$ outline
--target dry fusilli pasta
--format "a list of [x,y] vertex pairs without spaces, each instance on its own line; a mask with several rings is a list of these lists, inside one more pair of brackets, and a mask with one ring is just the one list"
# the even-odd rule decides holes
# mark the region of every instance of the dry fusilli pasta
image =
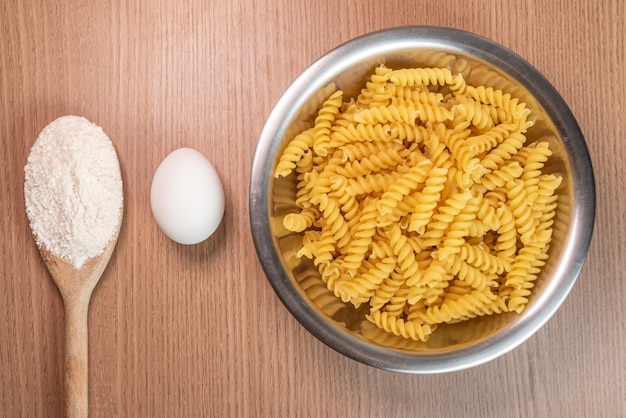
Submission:
[[[275,177],[293,176],[298,187],[292,201],[299,210],[284,214],[282,221],[285,230],[302,235],[302,245],[293,256],[312,259],[311,268],[320,274],[315,278],[306,276],[301,283],[313,301],[332,315],[347,304],[369,307],[364,328],[379,341],[397,338],[425,342],[440,324],[461,322],[479,316],[524,311],[537,278],[548,256],[561,177],[544,171],[552,153],[547,139],[528,144],[526,134],[532,123],[528,107],[516,97],[497,88],[471,84],[466,77],[470,69],[458,62],[457,74],[445,67],[391,69],[380,65],[354,100],[345,98],[341,89],[330,92],[314,119],[314,126],[299,133],[287,144],[275,167]],[[279,199],[281,208],[285,207],[288,197],[281,188]]]

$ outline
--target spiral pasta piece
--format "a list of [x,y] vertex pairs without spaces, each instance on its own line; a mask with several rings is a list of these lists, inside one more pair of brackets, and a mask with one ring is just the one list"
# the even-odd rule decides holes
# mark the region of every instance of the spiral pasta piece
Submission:
[[443,242],[437,253],[437,257],[439,260],[443,260],[459,252],[461,245],[465,242],[465,238],[469,235],[469,230],[471,223],[476,217],[476,213],[478,209],[476,202],[476,198],[471,198],[467,203],[455,217],[451,223],[448,231],[444,238]]
[[369,204],[363,209],[355,231],[352,235],[352,239],[351,244],[347,250],[345,258],[343,259],[342,266],[350,275],[355,276],[362,263],[365,258],[365,254],[369,251],[373,237],[376,231],[377,219],[378,213],[374,204]]
[[392,138],[390,124],[375,124],[355,123],[342,126],[335,127],[330,135],[330,141],[329,146],[332,148],[339,148],[345,145],[357,142],[389,142]]
[[552,153],[547,142],[540,142],[530,149],[530,153],[525,162],[521,178],[524,182],[525,186],[524,186],[527,191],[531,190],[531,188],[535,188],[539,182],[539,178],[542,174],[542,170],[545,163],[552,154]]
[[[380,141],[375,142],[355,142],[344,145],[340,148],[341,159],[343,163],[359,160],[387,150],[391,145]],[[398,149],[398,146],[393,147]]]
[[508,191],[507,194],[513,214],[515,218],[515,223],[518,233],[523,244],[527,244],[532,239],[532,235],[535,229],[535,225],[532,217],[532,213],[531,209],[528,205],[526,193],[524,187],[524,182],[520,179],[518,179],[509,181],[506,185]]
[[307,149],[309,150],[305,151],[300,160],[295,163],[296,165],[295,170],[298,175],[298,179],[301,179],[302,174],[312,170],[313,164],[313,153],[312,149]]
[[360,107],[364,108],[377,105],[384,100],[388,93],[385,89],[385,85],[387,84],[388,74],[393,70],[382,65],[376,67],[365,87],[357,98],[356,102]]
[[[474,289],[465,281],[457,279],[451,280],[444,299],[444,303],[447,300],[451,300],[456,301],[462,296],[471,293]],[[418,315],[413,315],[414,318]]]
[[285,177],[289,175],[296,166],[296,162],[298,162],[308,150],[312,147],[314,138],[313,133],[315,129],[311,128],[302,132],[293,138],[281,155],[275,171],[275,176],[276,178],[280,176]]
[[439,106],[444,104],[444,94],[437,92],[432,92],[429,90],[424,91],[420,90],[413,90],[410,97],[414,102],[419,103],[428,104],[432,106]]
[[468,86],[465,90],[466,94],[475,100],[487,105],[498,107],[503,109],[515,119],[525,119],[530,112],[524,103],[520,103],[518,99],[513,97],[508,93],[503,93],[502,90],[495,89],[491,87],[479,86]]
[[[317,168],[314,166],[311,172],[304,173],[302,186],[304,196],[298,196],[302,199],[311,199],[315,200],[315,196],[317,196],[330,193],[331,179],[336,173],[338,167],[340,166],[341,162],[340,158],[331,158],[326,164]],[[321,168],[321,172],[317,170]]]
[[[394,209],[391,215],[391,219],[393,219],[393,223],[398,223],[402,217],[406,217],[411,215],[415,210],[418,203],[418,198],[422,191],[413,191],[402,199]],[[402,229],[406,229],[406,226],[401,226]]]
[[444,184],[447,179],[447,169],[435,167],[430,172],[425,182],[425,186],[419,196],[413,212],[411,215],[408,230],[423,234],[427,225],[430,221],[434,211],[440,199]]
[[361,159],[346,163],[343,167],[338,167],[337,174],[352,178],[366,175],[386,169],[402,163],[404,159],[400,152],[403,147],[401,145],[397,145],[371,155],[370,155]]
[[[391,104],[408,106],[409,105],[413,105],[420,111],[419,105],[434,107],[443,107],[444,103],[444,97],[442,93],[430,92],[426,87],[425,91],[420,89],[416,89],[409,87],[403,87],[390,84],[390,90],[392,94],[390,101]],[[440,112],[433,110],[431,111],[425,112],[433,116],[430,118],[424,117],[420,117],[421,120],[426,121],[432,121],[436,119],[435,112]],[[448,116],[444,120],[452,120],[452,113],[445,106],[442,111]]]
[[432,165],[429,160],[423,159],[416,165],[410,168],[408,172],[401,177],[393,184],[389,188],[382,196],[377,205],[380,214],[384,215],[388,213],[392,213],[394,208],[397,207],[398,203],[413,190],[417,189],[418,185],[424,181],[428,175],[428,172]]
[[531,289],[539,271],[539,267],[545,265],[544,256],[551,233],[545,233],[536,241],[529,243],[520,250],[513,263],[511,270],[506,277],[505,286],[512,289],[508,303],[508,309],[515,312],[520,313],[525,309]]
[[[387,304],[384,305],[383,310],[385,312],[390,316],[399,317],[403,316],[408,306],[408,289],[403,283],[393,295],[389,300]],[[375,306],[372,302],[372,308]]]
[[508,299],[507,306],[509,311],[513,311],[520,314],[524,311],[527,304],[529,300],[528,298],[531,294],[531,290],[534,286],[532,282],[528,281],[523,283],[519,289],[511,289],[511,291],[507,298]]
[[[406,303],[406,297],[403,297],[402,293],[407,294],[407,291],[399,291],[405,282],[405,279],[403,275],[393,270],[388,278],[383,281],[370,300],[371,310],[375,311],[383,309],[383,307],[388,304],[393,305],[385,311],[391,315],[398,316]],[[396,299],[392,301],[395,297]]]
[[454,76],[453,75],[452,81],[450,84],[450,89],[458,94],[464,94],[467,88],[467,84],[464,77],[462,74],[463,73],[459,73]]
[[478,158],[476,158],[477,153],[475,149],[471,147],[467,144],[466,139],[470,134],[470,130],[465,128],[468,125],[460,124],[453,130],[448,131],[441,141],[449,148],[450,152],[454,157],[458,164],[458,168],[464,173],[477,178],[482,174],[483,168]]
[[405,321],[401,318],[394,316],[390,316],[388,313],[379,311],[373,311],[365,317],[377,326],[394,335],[418,341],[427,342],[432,331],[431,326],[417,323],[412,321]]
[[287,230],[295,232],[301,232],[309,228],[318,217],[320,212],[314,207],[304,208],[300,213],[295,213],[287,214],[283,219],[283,224]]
[[514,161],[509,163],[508,163],[493,171],[484,175],[480,179],[480,183],[489,191],[496,189],[496,188],[505,186],[508,182],[521,177],[524,171],[524,169],[518,162]]
[[423,122],[437,122],[439,123],[447,121],[452,120],[454,116],[453,112],[442,105],[438,103],[437,104],[425,103],[419,101],[414,103],[417,119]]
[[523,287],[519,284],[527,280],[536,272],[538,267],[543,265],[543,259],[542,255],[547,251],[548,245],[551,235],[551,231],[546,230],[535,235],[534,240],[520,249],[513,262],[511,268],[506,277],[505,285],[517,289]]
[[413,123],[391,122],[389,126],[391,138],[397,140],[402,141],[406,141],[418,143],[424,141],[428,134],[428,131],[422,126],[416,125]]
[[501,225],[497,232],[499,233],[495,246],[495,250],[498,255],[503,258],[508,259],[512,258],[515,254],[517,250],[517,234],[515,220],[512,212],[507,205],[501,205],[497,210],[497,214]]
[[460,318],[471,318],[491,314],[498,306],[492,303],[497,297],[488,290],[476,290],[453,301],[448,300],[441,305],[426,309],[419,317],[424,324],[429,325],[445,323],[449,323]]
[[441,136],[442,137],[446,135],[444,124],[440,124],[435,128],[435,132],[431,134],[424,144],[425,146],[424,155],[430,159],[435,167],[439,167],[446,168],[446,172],[453,164],[450,160],[450,154],[445,144],[440,141]]
[[349,228],[342,214],[336,199],[326,194],[321,194],[319,197],[319,210],[326,222],[330,227],[333,234],[333,237],[339,247],[345,246],[350,240]]
[[522,148],[527,138],[522,134],[518,132],[513,132],[512,134],[496,147],[491,150],[480,162],[483,167],[490,170],[496,170],[514,155]]
[[377,228],[377,235],[375,235],[372,241],[370,259],[374,260],[381,259],[389,257],[393,258],[394,256],[393,250],[387,239],[381,235]]
[[[453,276],[451,272],[446,267],[444,262],[440,260],[433,260],[425,271],[421,280],[420,281],[425,290],[421,296],[425,299],[427,304],[432,305],[440,301],[440,298],[443,294]],[[419,300],[409,295],[409,300],[414,303]]]
[[471,191],[467,190],[461,193],[457,193],[445,201],[444,205],[440,207],[438,213],[433,215],[433,219],[427,226],[424,236],[426,240],[425,245],[433,246],[437,247],[443,239],[450,225],[458,214],[465,208],[472,196]]
[[351,302],[358,308],[363,300],[368,300],[374,295],[376,290],[385,279],[389,277],[395,266],[395,261],[391,258],[386,258],[375,264],[375,267],[370,269],[362,275],[357,277],[352,281],[339,282],[335,287],[335,294],[339,296],[345,302]]
[[364,338],[382,347],[390,347],[396,349],[403,349],[409,351],[413,351],[422,348],[425,343],[421,341],[394,335],[377,326],[373,323],[365,319],[361,324],[359,331]]
[[303,247],[299,250],[298,255],[301,256],[309,256],[314,259],[315,266],[326,263],[330,263],[333,259],[333,255],[335,248],[336,240],[334,239],[334,235],[331,229],[327,224],[322,229],[322,231],[317,240],[304,241]]
[[469,264],[479,269],[488,273],[501,275],[511,269],[510,263],[505,259],[501,257],[493,255],[484,249],[477,246],[465,243],[461,245],[461,250],[459,254],[459,258],[465,261]]
[[493,128],[494,122],[490,109],[486,106],[478,102],[472,100],[468,100],[455,105],[452,110],[461,120],[464,120],[469,122],[479,130],[483,130]]
[[451,71],[445,68],[410,68],[391,71],[386,76],[390,82],[399,86],[409,86],[407,87],[436,85],[445,86],[443,85],[451,84],[453,79]]
[[508,123],[501,123],[491,128],[487,131],[481,134],[468,138],[468,146],[473,148],[480,154],[492,149],[504,141],[511,133],[517,129],[518,124],[512,122]]
[[334,259],[328,262],[321,263],[317,266],[322,280],[326,285],[328,290],[332,292],[335,297],[336,297],[334,290],[338,282],[345,279],[345,274],[340,265],[338,259]]
[[331,191],[330,195],[336,199],[342,213],[351,230],[351,223],[358,222],[358,218],[360,211],[359,203],[355,197],[349,193],[347,186],[347,178],[340,176],[334,176],[330,178],[331,182]]
[[315,126],[313,132],[313,148],[316,153],[321,156],[327,155],[328,150],[330,147],[330,129],[334,120],[337,118],[340,108],[343,102],[343,92],[340,90],[336,90],[323,104],[315,120]]
[[496,208],[498,204],[482,195],[478,196],[478,205],[477,218],[480,222],[487,229],[492,230],[496,230],[500,227],[500,223]]
[[474,289],[481,290],[485,289],[491,282],[494,282],[493,274],[489,274],[478,267],[472,265],[463,258],[464,254],[462,252],[460,256],[455,255],[448,258],[445,262],[446,268],[459,278],[459,280],[465,283],[470,287]]
[[557,200],[556,190],[561,185],[562,177],[551,175],[542,175],[539,179],[537,194],[537,196],[533,203],[533,212],[538,219],[538,224],[537,229],[549,229],[553,223],[553,218],[556,214]]
[[414,248],[408,241],[407,237],[402,233],[401,229],[398,225],[394,225],[388,232],[389,243],[392,249],[394,256],[396,256],[399,267],[404,277],[410,281],[413,280],[419,280],[421,274],[419,265],[416,259]]
[[394,105],[388,105],[364,109],[358,112],[354,116],[354,120],[359,123],[374,125],[377,124],[384,124],[392,122],[399,122],[409,124],[414,124],[418,113],[414,107],[409,107]]
[[372,82],[368,82],[367,87],[361,91],[361,93],[357,99],[357,106],[360,108],[370,108],[380,106],[388,105],[391,94],[388,89],[386,89],[384,84],[376,83]]
[[362,176],[352,179],[348,179],[348,188],[350,193],[356,196],[361,195],[365,195],[373,193],[378,193],[388,189],[400,176],[396,173],[383,174],[373,173],[373,174]]

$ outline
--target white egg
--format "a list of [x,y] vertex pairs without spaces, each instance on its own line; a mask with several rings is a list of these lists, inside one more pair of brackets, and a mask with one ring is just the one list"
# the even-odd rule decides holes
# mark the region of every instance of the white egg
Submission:
[[160,229],[170,238],[178,243],[190,245],[204,241],[216,231],[224,214],[225,202],[223,187],[217,172],[207,158],[199,152],[190,148],[181,148],[172,152],[161,162],[154,175],[151,187],[151,206],[153,215]]

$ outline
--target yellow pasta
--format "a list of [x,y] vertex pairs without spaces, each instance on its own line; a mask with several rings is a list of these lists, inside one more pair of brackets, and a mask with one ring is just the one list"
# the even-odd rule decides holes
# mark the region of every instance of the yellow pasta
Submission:
[[401,318],[391,315],[386,312],[376,311],[372,311],[366,318],[382,329],[397,336],[401,336],[408,339],[426,341],[432,332],[432,329],[430,325],[424,325],[411,321],[406,321]]
[[377,218],[377,210],[374,204],[369,204],[364,207],[358,224],[353,235],[351,244],[346,253],[346,257],[343,259],[342,266],[345,271],[354,276],[358,270],[361,264],[369,250],[372,243],[373,237],[376,232]]
[[352,178],[377,172],[402,163],[404,159],[400,152],[403,147],[398,144],[387,146],[385,150],[383,150],[365,157],[359,160],[348,162],[342,167],[338,167],[337,174],[341,175],[347,178]]
[[[346,98],[341,90],[330,91],[309,128],[295,135],[285,148],[275,167],[275,177],[294,176],[297,189],[293,201],[299,210],[283,215],[284,229],[302,235],[302,247],[294,251],[296,256],[312,259],[311,269],[319,273],[318,280],[308,277],[302,284],[315,302],[328,307],[332,315],[340,309],[336,303],[367,307],[364,321],[381,332],[368,331],[379,340],[388,340],[383,335],[425,343],[441,324],[471,320],[477,316],[522,312],[531,297],[534,283],[548,256],[561,177],[544,171],[551,154],[548,138],[529,144],[525,133],[532,124],[528,107],[516,97],[495,87],[470,84],[462,73],[441,67],[391,69],[380,65],[355,98]],[[286,198],[281,192],[281,208]]]
[[296,136],[289,144],[281,156],[279,163],[275,171],[275,177],[283,176],[284,177],[290,174],[292,170],[296,167],[296,164],[303,156],[313,144],[313,129],[308,130],[303,132]]
[[365,273],[352,280],[341,281],[335,288],[335,293],[345,302],[352,302],[357,308],[363,299],[367,301],[374,295],[376,290],[384,280],[390,276],[395,266],[395,261],[391,258],[385,258],[379,262],[372,268],[368,269]]
[[432,165],[428,160],[424,159],[417,164],[411,167],[409,170],[390,186],[388,190],[383,194],[378,202],[377,207],[381,215],[392,213],[393,209],[400,203],[402,199],[410,194],[410,192],[416,190],[419,185],[425,181],[432,166]]
[[495,90],[491,87],[479,86],[475,87],[469,86],[465,89],[465,94],[484,104],[502,108],[514,118],[517,119],[521,119],[526,118],[529,112],[524,103],[519,103],[518,98],[512,98],[510,94],[504,93],[500,90]]
[[286,229],[295,232],[301,232],[307,229],[312,226],[313,222],[319,217],[319,211],[313,207],[309,207],[304,209],[299,213],[291,213],[284,217],[283,223]]
[[460,103],[453,108],[454,114],[461,120],[469,122],[479,130],[485,130],[493,127],[494,123],[490,110],[487,106],[475,101],[468,100]]
[[371,125],[380,123],[399,122],[410,124],[414,124],[418,111],[413,107],[395,105],[390,105],[388,106],[381,106],[364,109],[354,115],[354,119],[356,122]]
[[405,305],[408,294],[406,288],[401,290],[405,282],[403,275],[393,270],[389,277],[384,280],[376,290],[374,295],[370,300],[371,310],[379,310],[385,307],[386,311],[395,316],[400,315]]
[[327,151],[330,147],[330,129],[336,117],[343,102],[343,91],[337,90],[324,102],[315,120],[315,125],[313,131],[313,148],[316,153],[321,156],[327,156]]
[[386,76],[391,82],[399,86],[405,86],[412,87],[416,86],[441,85],[441,86],[452,83],[452,75],[449,69],[445,68],[407,68],[389,72]]
[[425,181],[425,186],[419,196],[416,203],[413,208],[414,209],[410,216],[410,222],[408,228],[409,231],[415,231],[419,233],[424,233],[426,226],[429,222],[440,198],[446,179],[447,169],[435,167],[430,171],[429,176]]
[[346,144],[350,144],[356,142],[389,142],[392,138],[390,125],[378,124],[373,125],[371,124],[355,123],[344,126],[335,126],[330,135],[330,147],[338,148]]

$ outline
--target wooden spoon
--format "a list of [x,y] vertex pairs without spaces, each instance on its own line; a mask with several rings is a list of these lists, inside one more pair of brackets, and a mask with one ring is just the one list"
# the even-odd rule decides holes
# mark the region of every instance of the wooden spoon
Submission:
[[46,266],[59,289],[63,299],[65,311],[65,351],[64,374],[64,392],[66,417],[88,417],[88,308],[92,292],[106,267],[116,245],[122,220],[123,209],[121,209],[118,224],[113,238],[109,243],[102,254],[96,257],[86,260],[82,267],[78,269],[68,260],[57,256],[51,253],[44,248],[39,247],[39,251]]

